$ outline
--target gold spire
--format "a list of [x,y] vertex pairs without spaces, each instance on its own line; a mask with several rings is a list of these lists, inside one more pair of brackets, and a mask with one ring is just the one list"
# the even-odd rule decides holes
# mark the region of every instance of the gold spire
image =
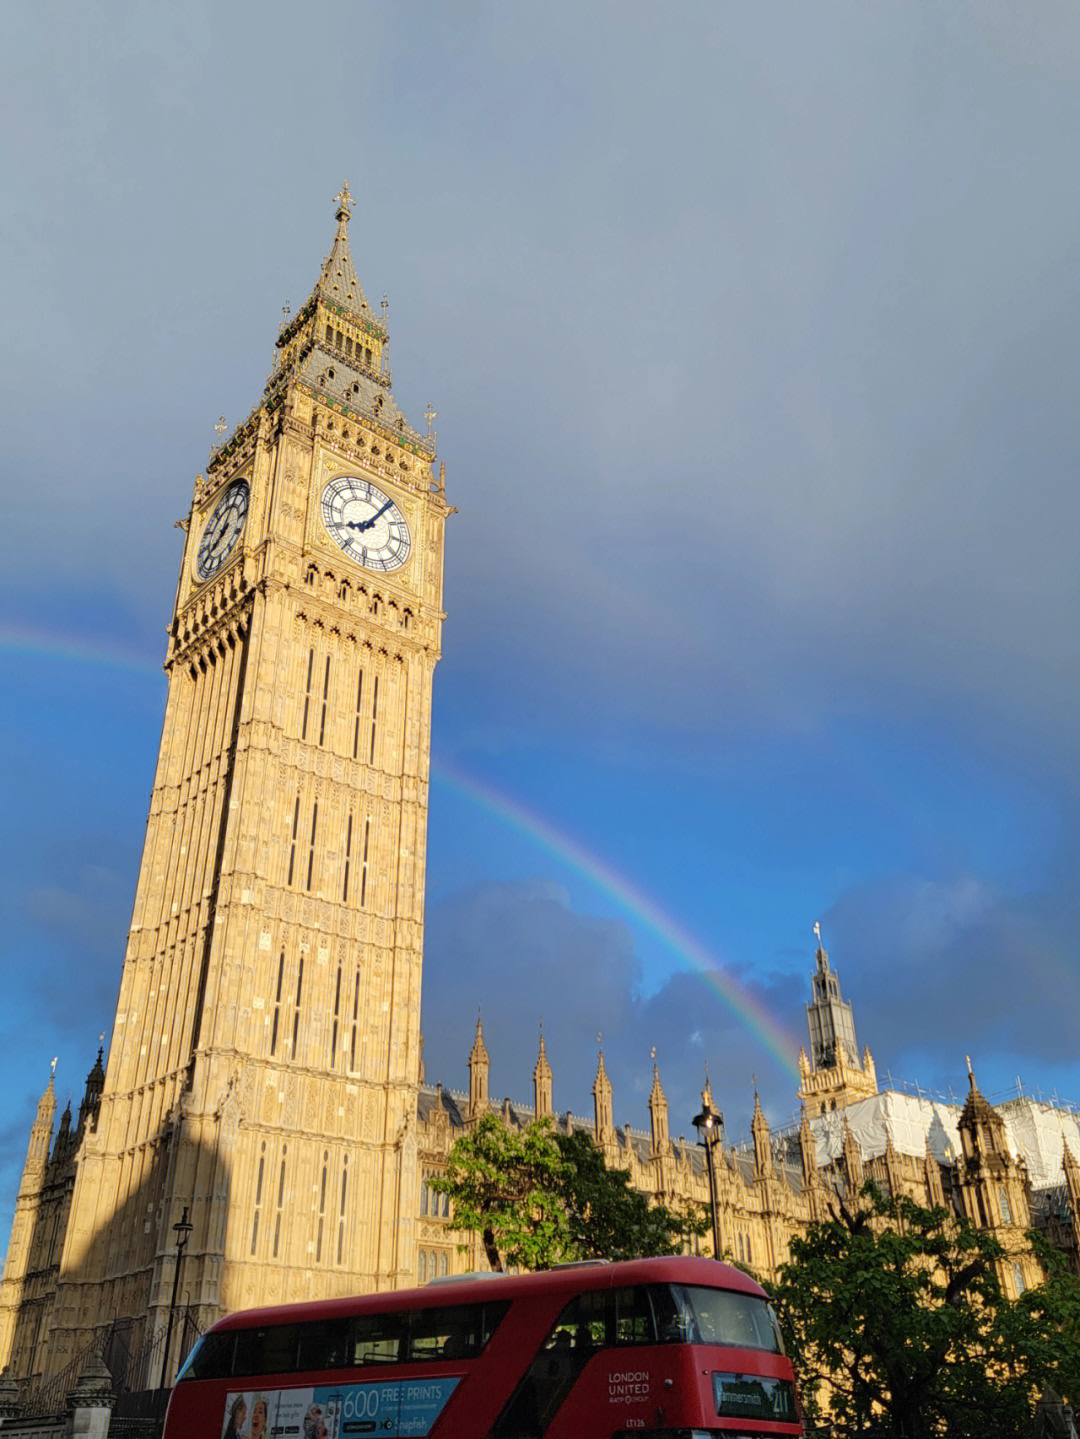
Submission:
[[375,324],[380,332],[385,336],[385,327],[376,320],[356,275],[351,256],[347,230],[354,202],[346,182],[335,198],[337,228],[330,253],[323,264],[315,291],[327,302],[363,317],[368,323]]

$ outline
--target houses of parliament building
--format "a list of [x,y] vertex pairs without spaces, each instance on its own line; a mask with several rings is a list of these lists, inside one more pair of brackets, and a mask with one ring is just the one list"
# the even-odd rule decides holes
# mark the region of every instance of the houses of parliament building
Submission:
[[[347,241],[352,202],[346,186],[338,197],[334,241],[307,302],[284,323],[264,395],[195,481],[165,662],[169,693],[107,1067],[99,1053],[78,1109],[57,1116],[50,1078],[33,1123],[0,1288],[0,1362],[26,1392],[122,1336],[127,1354],[158,1342],[170,1323],[179,1223],[191,1224],[183,1256],[183,1308],[195,1330],[237,1308],[409,1285],[483,1265],[477,1242],[454,1232],[444,1199],[430,1188],[456,1138],[492,1110],[514,1126],[546,1114],[561,1126],[588,1126],[609,1163],[628,1169],[636,1186],[668,1203],[709,1200],[703,1149],[672,1138],[660,1075],[654,1068],[648,1133],[617,1126],[602,1053],[598,1056],[592,1117],[554,1114],[552,1074],[541,1039],[528,1111],[491,1100],[489,1061],[479,1023],[470,1055],[467,1095],[424,1080],[420,1010],[432,680],[440,649],[444,523],[451,512],[432,438],[408,424],[392,396],[385,321],[366,301]],[[716,1204],[725,1255],[764,1275],[786,1259],[789,1237],[827,1212],[830,1191],[874,1176],[884,1187],[961,1211],[1002,1238],[1011,1292],[1037,1280],[1023,1235],[1036,1224],[1077,1260],[1080,1225],[1080,1118],[1073,1112],[1021,1096],[993,1109],[971,1075],[963,1106],[879,1088],[870,1051],[858,1051],[851,1008],[819,943],[808,1010],[810,1048],[801,1058],[801,1125],[773,1134],[756,1104],[750,1140],[716,1155]]]

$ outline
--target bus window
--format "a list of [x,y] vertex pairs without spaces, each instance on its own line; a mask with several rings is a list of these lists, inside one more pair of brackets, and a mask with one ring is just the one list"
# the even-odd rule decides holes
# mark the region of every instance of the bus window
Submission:
[[411,1315],[409,1357],[411,1361],[471,1359],[477,1357],[490,1338],[509,1306],[505,1303],[435,1308],[417,1312]]
[[236,1334],[232,1331],[211,1331],[201,1335],[179,1372],[177,1379],[212,1379],[232,1374]]
[[349,1363],[357,1366],[399,1363],[404,1343],[405,1324],[403,1315],[390,1313],[354,1316],[350,1324],[351,1356]]
[[640,1286],[612,1291],[614,1306],[614,1329],[613,1342],[617,1345],[642,1345],[656,1343],[656,1335],[653,1316],[646,1290]]
[[299,1325],[288,1324],[237,1331],[232,1370],[233,1376],[254,1376],[295,1372],[297,1367],[297,1357]]
[[356,1319],[343,1321],[329,1319],[298,1325],[299,1350],[297,1367],[300,1372],[344,1367],[353,1363],[352,1331],[355,1327]]
[[736,1291],[674,1284],[672,1291],[679,1313],[678,1322],[685,1335],[685,1342],[759,1349],[781,1354],[783,1350],[779,1329],[770,1306],[762,1298]]

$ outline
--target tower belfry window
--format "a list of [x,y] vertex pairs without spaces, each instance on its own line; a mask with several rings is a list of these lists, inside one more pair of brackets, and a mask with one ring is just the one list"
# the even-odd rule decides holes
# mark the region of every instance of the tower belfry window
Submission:
[[346,903],[348,899],[350,867],[351,863],[352,834],[353,826],[353,815],[350,810],[347,818],[343,875],[342,902]]

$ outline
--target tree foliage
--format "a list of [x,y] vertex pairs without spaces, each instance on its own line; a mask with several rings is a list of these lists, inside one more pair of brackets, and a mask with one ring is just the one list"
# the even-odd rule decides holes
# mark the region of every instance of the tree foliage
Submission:
[[678,1212],[653,1202],[631,1186],[628,1171],[606,1167],[600,1150],[584,1130],[560,1135],[550,1120],[538,1120],[519,1130],[507,1126],[490,1114],[452,1145],[445,1176],[432,1182],[432,1187],[450,1196],[456,1229],[480,1233],[491,1268],[546,1269],[557,1263],[586,1258],[618,1259],[679,1252],[690,1235],[704,1231],[705,1220],[699,1206]]
[[996,1238],[941,1208],[925,1209],[906,1197],[886,1197],[871,1183],[852,1207],[836,1199],[834,1217],[790,1241],[791,1256],[772,1288],[797,1370],[809,1429],[816,1422],[835,1439],[874,1434],[900,1439],[987,1439],[1024,1434],[1035,1401],[1046,1384],[1075,1400],[1080,1369],[1080,1281],[1066,1271],[1062,1258],[1043,1245],[1040,1256],[1049,1275],[1046,1282],[1011,1301],[1003,1292],[996,1267],[1005,1254]]

